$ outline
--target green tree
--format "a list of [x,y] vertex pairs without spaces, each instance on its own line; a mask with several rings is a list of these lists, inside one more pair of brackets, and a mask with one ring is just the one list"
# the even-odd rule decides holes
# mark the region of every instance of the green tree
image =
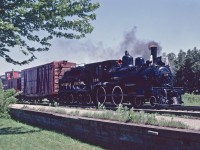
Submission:
[[0,103],[3,101],[4,97],[4,93],[2,81],[0,79]]
[[175,61],[175,65],[177,69],[179,69],[184,65],[185,61],[186,53],[182,50],[180,50],[178,54],[177,59]]
[[181,50],[178,55],[177,59],[175,61],[176,68],[177,70],[176,74],[177,84],[179,86],[184,86],[187,90],[187,91],[191,93],[192,92],[200,92],[200,50],[199,50],[195,47],[191,50],[189,49],[186,53]]
[[[92,3],[91,0],[1,0],[0,5],[0,56],[4,58],[7,62],[20,65],[25,64],[32,61],[36,58],[33,52],[47,51],[51,45],[50,41],[55,37],[61,38],[62,37],[69,39],[78,39],[83,37],[87,34],[93,32],[93,27],[90,22],[96,19],[96,15],[93,12],[99,7],[99,3]],[[28,59],[23,61],[15,60],[10,57],[9,53],[12,49],[17,47],[22,54],[28,55]],[[39,34],[42,30],[42,36]]]
[[15,90],[15,89],[4,90],[3,87],[3,85],[0,79],[0,118],[6,118],[10,117],[9,114],[9,110],[8,106],[11,104],[15,103],[17,101],[16,96],[18,95]]
[[174,63],[176,70],[176,86],[184,87],[186,86],[185,83],[185,79],[183,75],[184,73],[184,69],[185,71],[184,66],[186,54],[183,50],[180,50],[176,59],[174,62]]
[[[191,60],[192,58],[192,63],[191,67],[192,73],[193,74],[192,81],[190,86],[192,90],[191,91],[191,92],[200,93],[200,50],[198,50],[195,46],[194,49],[192,51],[192,56]],[[187,77],[190,78],[191,80],[191,77]]]

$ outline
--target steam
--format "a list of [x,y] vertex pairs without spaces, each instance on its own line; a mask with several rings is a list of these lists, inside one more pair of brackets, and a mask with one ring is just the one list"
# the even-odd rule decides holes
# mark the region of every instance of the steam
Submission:
[[[115,53],[115,49],[107,47],[106,48],[102,42],[95,43],[89,40],[85,42],[81,43],[80,43],[76,41],[72,41],[68,40],[70,41],[59,41],[58,44],[61,47],[57,47],[54,49],[59,49],[62,51],[60,57],[65,56],[67,60],[72,61],[78,63],[91,63],[95,62],[108,60],[112,59],[116,59],[120,58],[115,56],[117,55],[112,54]],[[62,50],[61,50],[64,46],[66,48]]]
[[[15,66],[15,70],[20,70],[51,62],[54,61],[63,60],[67,60],[71,62],[75,62],[79,64],[84,63],[90,63],[103,61],[108,60],[113,60],[111,59],[117,60],[123,57],[124,53],[127,50],[131,56],[132,55],[134,59],[137,57],[142,57],[146,59],[144,60],[149,60],[150,56],[150,52],[148,48],[149,43],[153,42],[155,41],[147,41],[140,39],[136,36],[136,28],[134,28],[129,31],[124,33],[123,39],[119,44],[114,47],[109,47],[105,46],[103,42],[101,42],[95,43],[90,40],[89,40],[85,42],[81,42],[76,40],[71,40],[61,39],[53,41],[53,43],[50,51],[44,52],[46,54],[42,55],[39,53],[35,53],[38,58],[38,59],[31,63],[27,65],[23,66]],[[0,63],[6,65],[1,65],[1,67],[2,75],[9,67],[11,71],[13,67],[12,64],[6,64],[4,61]],[[159,45],[159,44],[155,42],[158,46],[158,56],[162,49]]]
[[103,43],[101,42],[95,43],[89,40],[85,42],[80,43],[80,42],[68,40],[69,41],[63,41],[59,40],[57,45],[61,46],[60,47],[56,47],[56,49],[61,49],[64,47],[66,48],[61,52],[63,53],[67,53],[67,55],[62,53],[62,57],[64,55],[68,56],[68,60],[80,63],[84,62],[85,63],[89,63],[114,59],[118,60],[118,59],[122,58],[123,55],[126,50],[128,51],[130,55],[132,55],[134,59],[137,57],[142,57],[146,60],[149,60],[150,56],[150,51],[148,47],[151,44],[157,45],[158,49],[158,55],[160,54],[162,49],[160,45],[157,42],[153,41],[149,41],[141,40],[136,37],[136,27],[133,28],[133,29],[125,33],[122,42],[114,48],[105,47]]
[[121,44],[120,47],[120,49],[126,51],[124,50],[128,50],[131,55],[135,58],[138,57],[142,57],[146,60],[148,60],[150,57],[150,53],[149,46],[152,45],[156,45],[158,48],[158,56],[161,52],[162,48],[157,42],[153,41],[147,41],[141,40],[137,38],[135,32],[136,34],[136,28],[135,26],[132,30],[124,34],[124,39]]

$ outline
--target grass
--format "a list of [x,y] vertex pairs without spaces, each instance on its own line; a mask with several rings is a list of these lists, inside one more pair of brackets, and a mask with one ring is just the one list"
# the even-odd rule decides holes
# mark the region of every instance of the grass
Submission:
[[190,94],[187,93],[182,96],[184,102],[184,106],[200,106],[200,95]]
[[144,113],[143,111],[139,112],[131,111],[133,110],[127,111],[115,112],[107,110],[103,111],[105,112],[98,114],[100,113],[85,113],[80,116],[92,118],[94,118],[110,120],[122,122],[126,122],[139,124],[152,125],[166,127],[176,128],[185,129],[189,129],[189,127],[185,124],[179,121],[169,120],[160,120],[156,119],[156,114],[154,114]]
[[90,150],[101,149],[98,147],[96,147],[73,139],[64,135],[49,131],[44,130],[34,127],[20,123],[10,119],[2,119],[1,117],[0,122],[0,150],[12,150],[10,149],[19,150],[29,150],[27,149],[34,150],[67,150],[67,149],[71,150],[75,149],[76,150]]
[[[144,111],[138,112],[136,112],[131,109],[129,109],[120,105],[116,111],[101,109],[100,110],[102,111],[92,111],[84,112],[84,113],[79,110],[66,111],[66,109],[57,107],[43,108],[45,107],[34,108],[35,111],[53,112],[54,113],[63,114],[73,116],[78,116],[92,118],[108,120],[123,122],[127,122],[139,124],[152,125],[176,128],[189,129],[189,127],[183,123],[178,121],[170,120],[158,120],[156,117],[157,114],[151,114],[142,112]],[[32,108],[26,105],[23,109],[27,109],[32,110]]]

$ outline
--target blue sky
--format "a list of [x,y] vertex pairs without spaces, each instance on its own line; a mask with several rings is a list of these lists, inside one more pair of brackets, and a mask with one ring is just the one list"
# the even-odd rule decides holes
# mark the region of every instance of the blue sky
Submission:
[[[49,52],[39,53],[37,55],[38,59],[28,65],[22,66],[17,66],[6,63],[1,57],[0,62],[0,74],[4,74],[5,71],[13,70],[20,70],[42,64],[57,60],[66,60],[81,63],[87,63],[109,59],[117,59],[121,57],[125,50],[121,49],[120,44],[125,40],[125,34],[130,33],[134,30],[134,38],[141,43],[146,43],[150,41],[157,41],[162,48],[162,52],[170,53],[171,52],[178,53],[181,48],[185,51],[193,48],[195,45],[199,50],[200,46],[200,0],[126,0],[99,0],[101,6],[96,12],[97,16],[97,20],[92,23],[95,28],[93,32],[84,39],[78,40],[55,39],[52,42],[52,46]],[[21,57],[21,56],[15,53],[15,58]],[[116,50],[118,53],[114,54]],[[97,2],[98,0],[92,0]],[[134,53],[132,49],[131,53]]]
[[167,51],[172,51],[176,52],[181,49],[187,49],[192,48],[195,46],[200,46],[200,41],[199,36],[200,30],[200,1],[198,0],[140,0],[125,0],[121,1],[107,0],[101,0],[101,8],[97,12],[97,20],[95,23],[96,28],[92,35],[97,35],[97,39],[100,40],[102,39],[109,46],[113,44],[117,44],[121,39],[124,32],[129,30],[135,26],[138,28],[136,34],[139,39],[148,40],[154,40],[161,43],[163,50]]

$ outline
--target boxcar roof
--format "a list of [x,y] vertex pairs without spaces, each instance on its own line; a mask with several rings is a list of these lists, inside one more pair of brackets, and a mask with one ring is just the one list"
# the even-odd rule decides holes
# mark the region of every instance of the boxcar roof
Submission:
[[59,61],[55,61],[48,63],[36,66],[28,68],[21,70],[23,71],[31,69],[37,68],[48,65],[53,64],[57,64],[62,62],[69,63],[75,65],[77,64],[73,62],[69,62],[66,60],[61,60]]

